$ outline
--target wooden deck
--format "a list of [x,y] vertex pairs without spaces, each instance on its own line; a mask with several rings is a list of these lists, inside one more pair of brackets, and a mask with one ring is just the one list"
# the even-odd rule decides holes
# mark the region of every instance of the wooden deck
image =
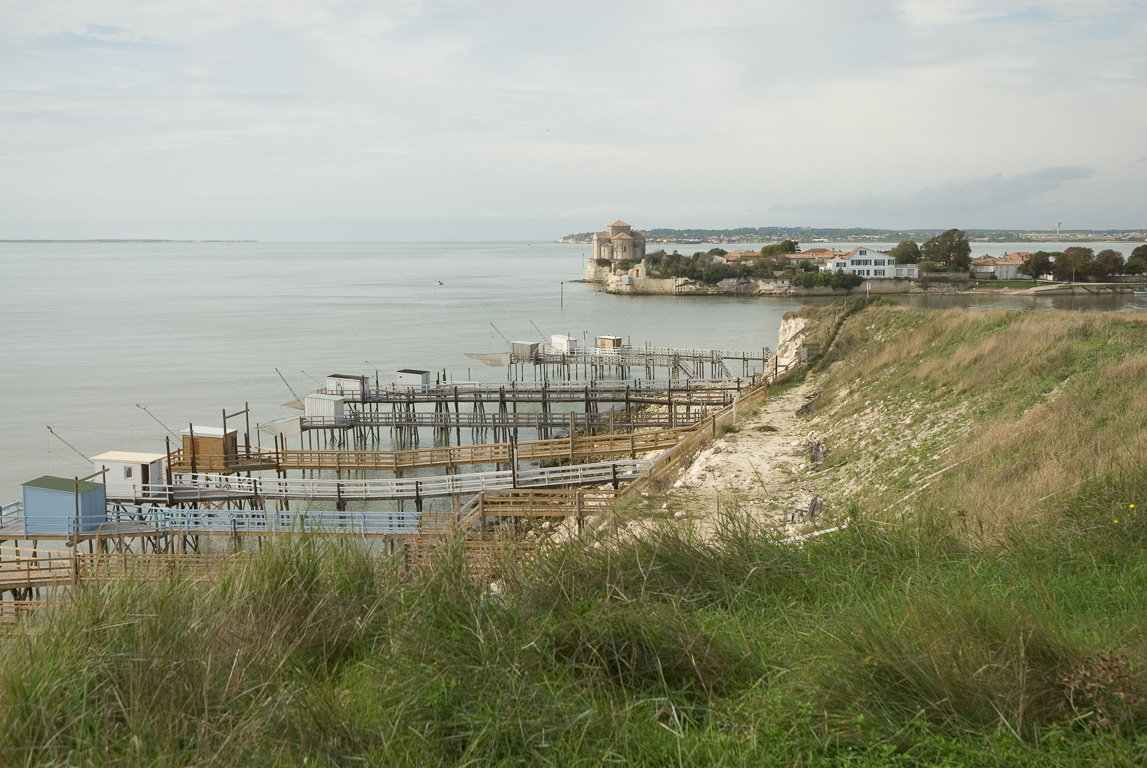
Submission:
[[550,487],[625,482],[635,479],[650,465],[651,460],[642,458],[574,464],[565,466],[518,468],[512,465],[510,469],[440,475],[412,478],[374,479],[323,479],[242,477],[234,475],[202,474],[188,476],[185,482],[171,485],[152,484],[144,487],[145,495],[150,498],[174,497],[185,500],[195,500],[197,492],[213,499],[277,499],[344,502],[434,498],[461,495],[468,496],[483,490],[522,487]]
[[321,389],[320,393],[341,396],[347,403],[408,404],[437,404],[462,405],[515,403],[663,405],[671,402],[717,405],[726,404],[740,392],[755,386],[759,377],[742,378],[667,380],[658,382],[645,380],[576,382],[559,381],[526,383],[515,381],[503,384],[469,383],[447,383],[418,388],[392,386],[378,388],[372,387],[366,392],[350,392]]
[[[683,440],[695,427],[691,425],[669,429],[621,434],[613,433],[530,441],[502,442],[389,451],[373,450],[323,450],[289,449],[261,451],[241,454],[236,461],[197,461],[197,471],[232,474],[242,471],[273,470],[397,471],[478,465],[508,464],[512,459],[512,449],[516,444],[518,461],[566,460],[578,461],[626,456],[633,458],[638,454],[667,449]],[[172,472],[182,475],[191,472],[190,461],[179,450],[172,453]],[[131,501],[146,501],[150,499],[124,499]]]

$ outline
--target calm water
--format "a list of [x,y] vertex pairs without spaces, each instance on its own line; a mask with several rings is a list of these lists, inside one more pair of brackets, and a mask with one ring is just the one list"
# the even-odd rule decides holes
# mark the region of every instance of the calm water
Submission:
[[[137,403],[178,433],[190,423],[219,426],[221,409],[237,411],[250,402],[253,424],[297,413],[280,405],[293,397],[274,369],[278,368],[299,395],[318,388],[327,373],[379,373],[384,382],[403,366],[445,371],[454,379],[505,379],[505,369],[487,368],[463,353],[506,351],[506,345],[491,324],[512,340],[538,340],[541,333],[564,333],[589,339],[606,334],[626,336],[635,344],[753,350],[775,345],[782,314],[807,302],[799,299],[612,297],[580,282],[589,246],[547,243],[261,244],[186,244],[0,244],[0,389],[5,410],[0,420],[0,503],[19,499],[20,483],[46,473],[68,476],[89,474],[93,467],[82,458],[109,450],[163,451],[165,431]],[[1091,308],[1136,309],[1137,304],[1119,299],[1110,306],[1089,304]],[[682,245],[682,253],[702,246]]]

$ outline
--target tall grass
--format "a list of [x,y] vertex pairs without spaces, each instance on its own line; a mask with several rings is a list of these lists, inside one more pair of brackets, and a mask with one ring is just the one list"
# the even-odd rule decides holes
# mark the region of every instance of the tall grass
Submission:
[[895,765],[955,758],[968,764],[1121,764],[1136,757],[1147,709],[1142,616],[1147,614],[1147,565],[1140,564],[1147,527],[1123,499],[1147,495],[1147,472],[1135,471],[1079,488],[1056,523],[1013,530],[1004,547],[975,546],[945,518],[906,528],[857,521],[845,530],[793,547],[736,510],[728,510],[714,537],[704,539],[680,522],[653,527],[647,536],[600,545],[574,540],[544,551],[530,567],[507,566],[494,585],[479,584],[462,572],[460,547],[432,571],[407,576],[358,548],[313,538],[265,546],[216,582],[192,583],[176,574],[157,582],[117,582],[78,591],[74,602],[3,640],[6,662],[0,676],[0,754],[6,764],[238,765],[242,764],[495,765],[553,764]]

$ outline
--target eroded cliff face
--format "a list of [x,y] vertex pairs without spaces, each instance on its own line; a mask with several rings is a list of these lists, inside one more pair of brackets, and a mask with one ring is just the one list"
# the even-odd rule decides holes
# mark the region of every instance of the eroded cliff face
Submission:
[[611,266],[600,266],[595,258],[588,259],[584,279],[588,282],[607,283],[611,273]]
[[777,364],[781,370],[799,362],[805,336],[804,331],[809,321],[806,317],[798,317],[790,314],[783,317],[778,336],[778,344],[776,350]]

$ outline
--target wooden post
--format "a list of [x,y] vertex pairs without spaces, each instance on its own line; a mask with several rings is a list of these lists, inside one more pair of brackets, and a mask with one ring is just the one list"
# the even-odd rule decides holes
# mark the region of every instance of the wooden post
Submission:
[[514,488],[518,488],[517,477],[518,452],[517,450],[517,439],[515,435],[510,441],[510,462],[512,486]]
[[190,443],[191,450],[190,453],[190,463],[191,473],[194,477],[196,473],[196,461],[195,438],[193,429],[193,425],[189,423]]

